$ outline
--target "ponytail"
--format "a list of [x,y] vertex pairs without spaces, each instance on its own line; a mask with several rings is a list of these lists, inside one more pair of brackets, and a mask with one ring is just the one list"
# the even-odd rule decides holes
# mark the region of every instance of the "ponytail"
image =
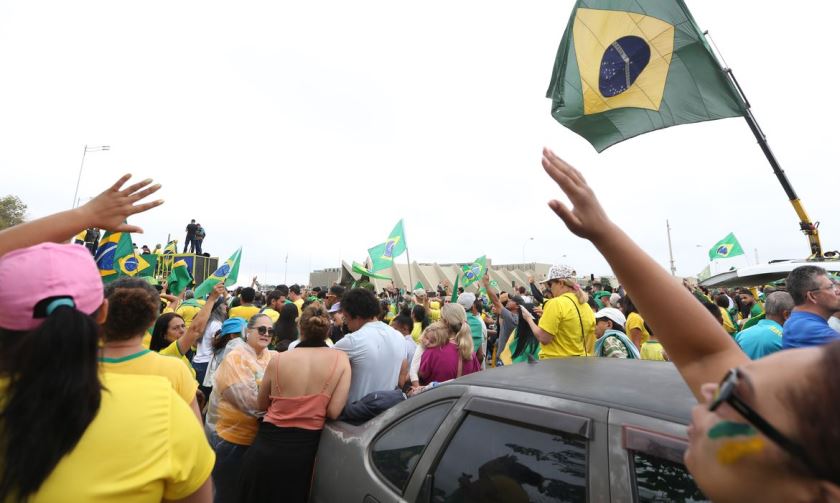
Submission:
[[580,286],[574,279],[570,278],[565,278],[560,280],[564,285],[572,289],[574,291],[572,292],[577,298],[578,302],[580,305],[588,303],[589,296]]
[[467,322],[462,322],[458,330],[455,334],[455,341],[458,346],[459,354],[461,359],[467,361],[471,360],[474,349],[471,330]]
[[99,378],[99,326],[91,317],[79,311],[66,299],[47,299],[46,316],[42,325],[30,332],[12,331],[0,329],[0,374],[9,380],[0,417],[0,501],[24,502],[36,493],[63,457],[73,450],[99,410],[103,388]]

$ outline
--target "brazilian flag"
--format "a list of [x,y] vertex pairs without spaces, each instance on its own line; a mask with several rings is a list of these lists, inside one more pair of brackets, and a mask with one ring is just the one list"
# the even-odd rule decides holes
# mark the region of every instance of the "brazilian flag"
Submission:
[[682,0],[577,0],[560,45],[547,95],[552,101],[552,116],[559,122],[586,139],[600,152],[614,144],[647,132],[672,126],[745,115],[743,102],[725,75],[693,18]]
[[713,245],[709,251],[709,258],[712,260],[723,258],[728,258],[741,255],[744,255],[743,248],[733,233],[729,233],[728,235]]
[[195,298],[203,298],[209,294],[218,283],[223,282],[228,287],[233,285],[237,282],[241,257],[241,247],[215,271],[194,290],[194,294]]
[[102,238],[95,257],[95,261],[99,270],[103,282],[108,283],[122,276],[144,276],[153,274],[154,268],[152,264],[134,250],[130,234],[123,232],[117,232],[113,233],[109,231]]

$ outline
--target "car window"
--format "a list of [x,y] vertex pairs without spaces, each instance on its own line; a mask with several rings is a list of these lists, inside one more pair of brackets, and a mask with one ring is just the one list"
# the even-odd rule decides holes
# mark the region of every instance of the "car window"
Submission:
[[451,440],[435,470],[432,482],[432,502],[464,502],[501,501],[507,502],[536,501],[578,502],[586,500],[587,472],[586,468],[587,442],[580,437],[475,414],[469,414]]
[[372,448],[372,459],[374,465],[383,476],[401,491],[405,488],[414,468],[422,455],[425,447],[452,407],[454,401],[438,402],[415,413],[391,427],[374,442]]
[[638,452],[633,452],[633,468],[638,499],[639,503],[652,502],[670,502],[683,503],[704,502],[709,501],[697,487],[692,476],[688,472],[684,465],[665,460]]

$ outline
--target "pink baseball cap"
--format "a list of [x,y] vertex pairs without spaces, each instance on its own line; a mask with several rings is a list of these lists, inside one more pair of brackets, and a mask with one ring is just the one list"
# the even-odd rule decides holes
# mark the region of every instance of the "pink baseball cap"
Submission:
[[93,314],[103,303],[103,284],[97,267],[87,248],[73,244],[42,243],[34,246],[10,252],[0,258],[0,327],[9,330],[26,331],[35,329],[44,321],[43,317],[35,317],[35,308],[42,300],[53,297],[66,297],[71,299],[76,309],[89,315]]

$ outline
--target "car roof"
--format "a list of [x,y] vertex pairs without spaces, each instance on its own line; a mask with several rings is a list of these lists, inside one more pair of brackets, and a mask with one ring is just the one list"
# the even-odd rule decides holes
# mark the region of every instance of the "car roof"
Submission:
[[690,423],[691,409],[698,403],[672,363],[668,362],[609,358],[578,357],[540,360],[532,363],[521,363],[470,374],[451,382],[457,384],[516,390],[562,398],[614,408],[684,424]]

